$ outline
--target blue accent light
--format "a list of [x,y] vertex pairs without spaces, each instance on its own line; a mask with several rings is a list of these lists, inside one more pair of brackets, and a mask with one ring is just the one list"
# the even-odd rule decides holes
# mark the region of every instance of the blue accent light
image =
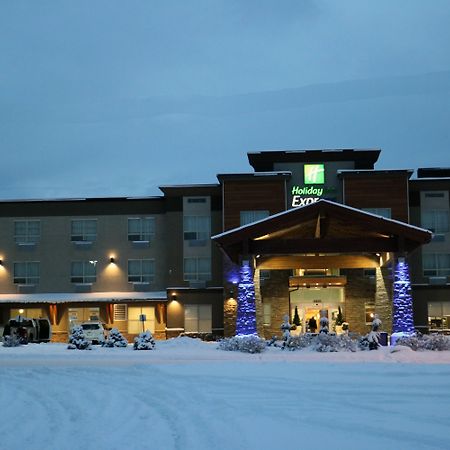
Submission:
[[255,294],[252,269],[248,261],[243,261],[240,271],[240,280],[238,285],[238,289],[236,331],[237,336],[257,335],[256,320],[256,313]]
[[394,273],[393,298],[393,332],[397,333],[401,332],[406,333],[415,333],[413,318],[413,313],[410,281],[408,264],[404,258],[399,258],[396,264]]

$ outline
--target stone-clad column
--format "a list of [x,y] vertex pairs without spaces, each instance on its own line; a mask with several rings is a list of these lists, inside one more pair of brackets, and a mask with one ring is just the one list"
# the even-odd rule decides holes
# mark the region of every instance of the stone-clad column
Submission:
[[253,271],[251,261],[247,260],[243,260],[241,265],[238,288],[237,309],[236,332],[236,336],[257,335],[256,316],[255,291],[253,277]]
[[382,323],[382,329],[388,333],[392,333],[392,281],[389,276],[388,269],[385,267],[378,267],[376,270],[376,283],[375,306],[375,314],[377,314]]
[[260,273],[260,269],[255,269],[253,278],[254,284],[255,295],[256,317],[257,328],[257,332],[260,337],[264,337],[264,323],[263,308],[261,290]]

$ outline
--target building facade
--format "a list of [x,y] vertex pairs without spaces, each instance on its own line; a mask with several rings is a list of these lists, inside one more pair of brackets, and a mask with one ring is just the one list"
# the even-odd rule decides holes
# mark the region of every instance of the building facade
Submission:
[[221,335],[235,334],[239,272],[243,261],[250,261],[255,279],[258,333],[267,337],[277,334],[284,315],[298,313],[300,319],[299,332],[308,330],[308,319],[325,313],[333,325],[340,309],[353,331],[363,333],[368,329],[374,314],[379,314],[390,332],[395,326],[395,268],[398,260],[409,262],[414,310],[414,326],[421,331],[448,331],[450,327],[449,169],[418,169],[416,178],[413,170],[379,170],[374,168],[381,150],[304,150],[248,153],[253,172],[234,174],[219,174],[217,185],[161,186],[162,196],[141,198],[109,198],[0,201],[0,324],[19,314],[29,317],[48,317],[52,324],[54,341],[66,341],[71,326],[87,320],[99,320],[131,337],[146,327],[162,340],[183,333]]

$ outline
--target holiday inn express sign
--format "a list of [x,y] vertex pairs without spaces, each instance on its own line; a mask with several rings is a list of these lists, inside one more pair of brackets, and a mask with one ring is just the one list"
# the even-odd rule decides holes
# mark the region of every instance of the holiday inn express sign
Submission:
[[324,164],[304,164],[304,186],[298,185],[293,185],[291,190],[292,198],[292,202],[291,206],[294,207],[302,206],[316,202],[323,196],[325,190],[323,186],[325,182],[325,171]]

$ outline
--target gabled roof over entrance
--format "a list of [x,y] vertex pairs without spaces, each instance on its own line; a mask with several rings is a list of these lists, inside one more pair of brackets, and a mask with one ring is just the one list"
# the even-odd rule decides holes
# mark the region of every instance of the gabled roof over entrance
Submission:
[[408,252],[431,240],[432,235],[430,231],[401,222],[372,214],[338,203],[321,199],[315,203],[285,211],[254,223],[227,231],[212,238],[234,262],[238,262],[240,255],[270,255],[358,253],[397,252]]

